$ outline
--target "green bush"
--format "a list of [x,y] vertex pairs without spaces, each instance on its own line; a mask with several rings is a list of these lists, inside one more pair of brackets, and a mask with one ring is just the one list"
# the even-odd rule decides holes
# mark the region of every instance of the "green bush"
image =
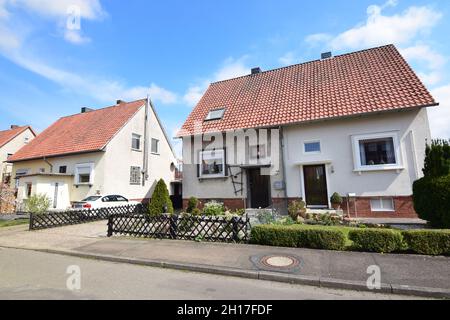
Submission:
[[389,253],[394,251],[398,251],[404,249],[403,239],[401,233],[397,231],[389,229],[354,229],[349,232],[349,239],[353,241],[353,244],[356,249],[372,252],[385,253]]
[[223,204],[216,201],[210,201],[205,204],[203,210],[203,214],[206,216],[212,216],[223,215],[225,211],[224,205]]
[[446,229],[450,228],[450,175],[439,177],[425,177],[413,183],[413,195],[414,207],[420,218],[429,222],[430,225],[436,228]]
[[283,226],[281,225],[260,225],[252,228],[251,235],[251,242],[255,244],[286,247],[300,247],[317,249],[336,250],[343,250],[345,247],[346,238],[343,232],[339,230],[323,228],[313,228],[302,225]]
[[450,255],[450,230],[411,230],[409,231],[404,231],[403,236],[409,248],[416,253],[420,254],[433,255]]
[[288,210],[289,216],[295,221],[297,221],[299,217],[305,218],[304,217],[306,213],[306,203],[302,200],[298,201],[296,200],[289,203]]
[[200,216],[202,215],[202,211],[198,208],[194,208],[191,213],[192,215],[196,216]]
[[172,201],[171,201],[167,187],[163,179],[160,179],[157,184],[153,193],[149,207],[149,214],[152,216],[159,215],[163,213],[173,213],[174,211]]
[[331,196],[330,201],[332,204],[339,204],[339,205],[343,203],[343,200],[339,193],[336,192]]
[[436,177],[445,176],[450,174],[450,146],[449,141],[445,140],[433,140],[431,145],[427,145],[426,150],[426,154],[424,167],[423,172],[425,177],[429,177],[431,178]]
[[198,205],[198,199],[195,197],[191,197],[188,202],[187,208],[186,211],[187,213],[191,213],[195,210],[193,209],[197,209]]
[[51,201],[46,195],[42,194],[36,194],[38,195],[33,195],[28,198],[24,203],[25,209],[26,212],[31,213],[38,214],[42,214],[47,213],[49,209],[51,204]]

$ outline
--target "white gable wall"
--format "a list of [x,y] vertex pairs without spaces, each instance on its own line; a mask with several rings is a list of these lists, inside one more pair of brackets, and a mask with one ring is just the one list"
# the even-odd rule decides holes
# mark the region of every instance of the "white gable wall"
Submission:
[[35,137],[33,133],[29,128],[24,131],[9,142],[7,144],[0,148],[0,179],[3,173],[12,173],[12,166],[5,163],[8,154],[14,154],[25,145],[26,138],[30,143]]

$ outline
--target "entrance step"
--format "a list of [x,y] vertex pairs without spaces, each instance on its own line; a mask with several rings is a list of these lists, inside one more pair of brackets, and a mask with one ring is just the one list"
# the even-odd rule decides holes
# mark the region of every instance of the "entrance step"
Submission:
[[315,209],[307,208],[307,213],[314,214],[324,214],[337,215],[342,216],[344,213],[342,209],[337,210],[333,209]]

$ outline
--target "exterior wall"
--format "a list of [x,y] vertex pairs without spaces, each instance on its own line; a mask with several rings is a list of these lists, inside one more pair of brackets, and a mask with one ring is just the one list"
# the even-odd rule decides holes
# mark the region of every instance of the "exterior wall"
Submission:
[[0,180],[4,173],[8,174],[12,173],[12,165],[5,162],[7,159],[7,155],[16,153],[20,149],[26,144],[24,139],[28,138],[28,142],[29,142],[36,137],[29,128],[17,136],[12,140],[2,147],[0,149]]
[[[288,198],[305,198],[303,184],[302,164],[317,163],[326,163],[326,169],[328,188],[328,196],[335,192],[344,196],[350,193],[356,193],[357,197],[361,199],[362,211],[367,213],[368,198],[377,196],[402,197],[411,197],[413,182],[421,177],[425,154],[426,141],[431,140],[426,109],[418,109],[394,113],[373,115],[352,119],[347,119],[287,127],[285,131],[285,139],[286,147],[285,154]],[[351,135],[379,133],[389,131],[397,131],[399,139],[403,169],[399,170],[354,172],[353,153]],[[320,155],[303,155],[303,141],[320,140],[322,150]],[[415,215],[409,203],[408,214]],[[396,207],[397,213],[401,210]],[[379,214],[374,212],[373,217]]]
[[[52,183],[59,182],[67,183],[67,189],[68,195],[63,197],[71,201],[80,201],[88,196],[105,192],[104,179],[105,173],[104,164],[105,152],[92,153],[47,159],[48,162],[52,164],[54,173],[59,173],[59,166],[67,166],[67,175],[75,175],[75,168],[77,164],[90,163],[94,163],[94,181],[92,186],[86,185],[75,186],[75,177],[53,176],[41,176],[23,177],[19,179],[17,200],[20,204],[25,199],[26,183],[30,182],[33,183],[32,194],[41,193],[45,193],[52,199],[54,195],[53,190],[49,191],[49,187]],[[42,160],[33,160],[14,163],[13,168],[13,177],[15,177],[17,170],[24,169],[28,170],[29,174],[35,174],[39,173],[41,168],[45,168],[45,173],[50,173],[50,165]]]
[[[130,184],[130,166],[136,166],[142,169],[144,166],[144,138],[145,108],[141,108],[138,112],[120,131],[111,141],[106,147],[105,162],[105,168],[104,193],[113,193],[122,195],[130,199],[139,200],[146,200],[150,199],[155,186],[159,179],[164,179],[170,192],[171,192],[171,183],[175,178],[175,169],[177,161],[160,125],[155,113],[152,108],[149,108],[148,125],[148,171],[149,177],[144,186]],[[132,134],[141,135],[141,151],[132,150]],[[151,138],[159,139],[159,154],[151,154]]]

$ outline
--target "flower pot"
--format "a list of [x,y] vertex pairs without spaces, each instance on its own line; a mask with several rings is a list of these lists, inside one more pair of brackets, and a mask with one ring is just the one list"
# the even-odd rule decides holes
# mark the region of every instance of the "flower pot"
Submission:
[[339,203],[333,203],[331,204],[333,209],[335,210],[339,210],[341,208],[341,204]]

